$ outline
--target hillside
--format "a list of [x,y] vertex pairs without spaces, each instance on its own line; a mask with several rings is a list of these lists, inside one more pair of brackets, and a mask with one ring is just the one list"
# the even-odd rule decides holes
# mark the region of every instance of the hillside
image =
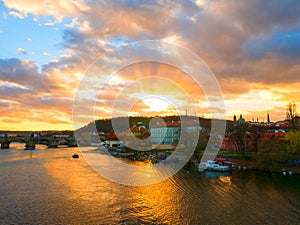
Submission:
[[[117,125],[119,131],[126,130],[126,127],[128,127],[128,118],[126,117],[118,117],[120,118],[109,119],[97,120],[95,121],[96,127],[98,132],[102,132],[107,133],[113,130],[112,123]],[[142,122],[149,129],[148,125],[150,121],[153,117],[129,117],[129,122],[130,127],[139,122]],[[208,130],[210,130],[211,126],[211,119],[199,118],[198,119],[201,126],[202,126]],[[176,121],[180,120],[180,116],[164,116],[166,117],[161,117],[165,122],[172,121]],[[80,129],[79,132],[85,132],[93,130],[91,129],[93,125],[92,123],[91,123],[86,126]],[[189,116],[183,116],[187,119],[193,120],[197,117]],[[227,121],[227,124],[231,123],[231,121]]]

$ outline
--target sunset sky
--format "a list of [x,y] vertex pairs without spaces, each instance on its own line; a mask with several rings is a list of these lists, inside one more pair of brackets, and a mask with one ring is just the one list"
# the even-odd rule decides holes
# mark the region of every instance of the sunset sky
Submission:
[[[242,1],[238,0],[156,1],[137,1],[45,0],[1,0],[0,5],[0,117],[1,123],[0,130],[34,130],[73,129],[72,120],[73,101],[80,81],[84,76],[87,70],[98,57],[109,52],[118,47],[134,41],[159,40],[186,48],[198,55],[209,67],[219,82],[223,95],[227,119],[232,119],[233,114],[242,115],[249,121],[253,118],[266,121],[268,111],[272,121],[285,120],[285,107],[292,99],[300,109],[300,0],[275,0],[271,1],[259,0]],[[204,96],[194,85],[185,73],[169,65],[153,63],[145,63],[131,66],[119,72],[110,82],[95,109],[100,119],[108,117],[110,108],[115,103],[115,97],[119,98],[117,106],[127,111],[128,97],[137,104],[129,108],[131,115],[153,115],[173,113],[172,104],[183,102],[181,91],[174,91],[175,84],[185,87],[184,91],[192,100],[200,116],[210,117],[210,111]],[[142,89],[140,83],[131,83],[128,89],[129,81],[153,73],[157,75],[163,74],[164,80],[146,80]],[[99,74],[98,83],[110,75]],[[175,83],[163,83],[170,78]],[[183,103],[180,112],[185,111]]]

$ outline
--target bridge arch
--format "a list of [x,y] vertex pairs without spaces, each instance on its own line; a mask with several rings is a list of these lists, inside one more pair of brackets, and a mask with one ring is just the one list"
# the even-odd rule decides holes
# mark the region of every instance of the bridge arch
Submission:
[[27,144],[28,141],[26,139],[22,138],[16,138],[11,140],[10,139],[9,144],[12,143],[23,143]]
[[68,147],[71,142],[69,139],[65,138],[62,138],[57,141],[57,145],[68,145]]
[[18,149],[20,149],[20,146],[22,146],[22,148],[25,148],[26,144],[27,146],[28,140],[26,138],[22,137],[13,137],[15,138],[10,138],[0,139],[1,149],[8,149],[10,148],[12,143],[22,144],[18,146],[14,146]]
[[43,144],[49,146],[51,141],[49,139],[45,138],[39,138],[36,142],[36,144]]
[[24,143],[26,147],[35,149],[35,144],[40,144],[48,146],[50,148],[57,148],[59,144],[60,145],[65,145],[69,147],[76,147],[77,145],[76,141],[74,137],[31,137],[33,136],[29,137],[23,136],[25,137],[0,137],[0,145],[2,149],[6,149],[10,148],[10,144],[13,143]]

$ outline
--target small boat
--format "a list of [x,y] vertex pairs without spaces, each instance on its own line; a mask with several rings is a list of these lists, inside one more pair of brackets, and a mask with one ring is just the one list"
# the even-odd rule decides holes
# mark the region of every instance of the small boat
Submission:
[[202,170],[218,171],[228,171],[232,169],[229,166],[225,165],[221,165],[217,162],[215,161],[209,160],[205,162],[201,162],[199,165],[199,170],[204,171]]
[[79,155],[76,153],[72,155],[72,158],[79,158]]
[[235,167],[234,163],[230,161],[226,158],[216,158],[212,161],[214,161],[218,162],[218,164],[227,166],[231,169]]

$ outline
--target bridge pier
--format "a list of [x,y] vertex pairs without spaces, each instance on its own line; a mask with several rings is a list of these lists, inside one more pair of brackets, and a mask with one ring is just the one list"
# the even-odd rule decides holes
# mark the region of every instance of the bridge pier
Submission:
[[49,143],[48,148],[57,148],[58,146],[58,142],[57,141],[53,141]]
[[68,147],[77,147],[77,142],[75,141],[70,141],[68,145]]
[[24,151],[25,150],[35,150],[35,142],[33,141],[28,141],[30,142],[26,143]]
[[9,149],[9,144],[11,144],[7,141],[3,141],[1,144],[1,149]]
[[58,141],[56,137],[53,137],[52,140],[50,140],[48,147],[49,148],[57,148],[58,146]]
[[28,141],[27,142],[25,146],[25,149],[23,150],[35,150],[35,145],[36,141],[33,134],[32,134]]
[[5,134],[4,137],[1,142],[1,149],[9,149],[10,142],[9,142],[7,134]]

